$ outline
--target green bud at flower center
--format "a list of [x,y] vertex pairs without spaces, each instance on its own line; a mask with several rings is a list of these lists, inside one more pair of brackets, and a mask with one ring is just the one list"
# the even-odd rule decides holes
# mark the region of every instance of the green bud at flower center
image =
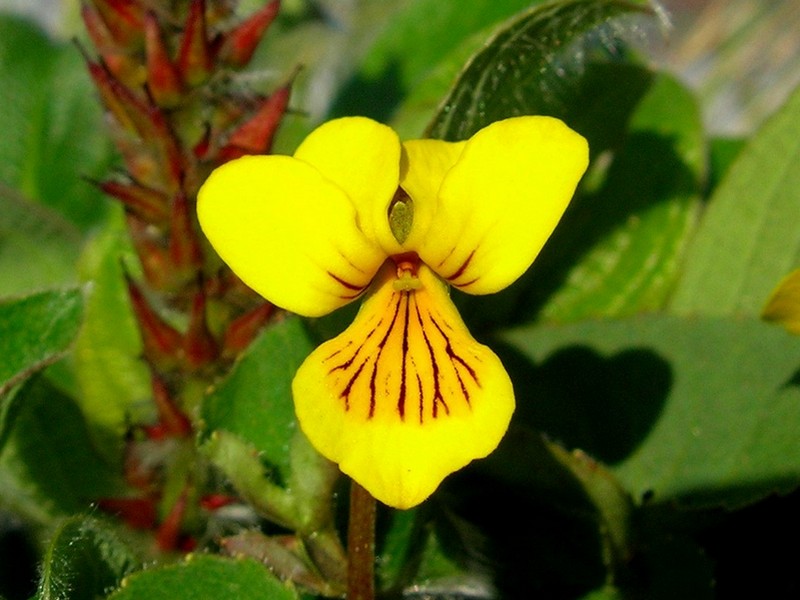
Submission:
[[388,218],[391,231],[394,236],[399,243],[403,244],[408,237],[411,231],[413,219],[413,201],[402,188],[398,188],[389,206],[388,213]]

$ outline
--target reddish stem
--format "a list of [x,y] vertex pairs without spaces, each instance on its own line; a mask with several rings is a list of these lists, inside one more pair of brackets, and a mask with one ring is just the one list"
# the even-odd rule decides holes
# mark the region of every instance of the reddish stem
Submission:
[[368,491],[354,481],[351,481],[349,522],[348,527],[348,551],[347,600],[374,600],[375,594],[374,584],[375,542],[375,525],[376,501]]

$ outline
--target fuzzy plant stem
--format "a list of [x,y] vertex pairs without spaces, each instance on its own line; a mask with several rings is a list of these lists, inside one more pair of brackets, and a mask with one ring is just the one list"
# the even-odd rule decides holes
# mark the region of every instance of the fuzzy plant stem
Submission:
[[375,594],[375,577],[374,573],[375,555],[375,527],[376,501],[368,491],[354,481],[351,481],[349,518],[348,529],[348,553],[347,600],[374,600]]

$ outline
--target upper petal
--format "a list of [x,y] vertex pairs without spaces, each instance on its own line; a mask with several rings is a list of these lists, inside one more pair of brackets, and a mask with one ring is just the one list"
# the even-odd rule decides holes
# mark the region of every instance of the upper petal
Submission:
[[294,156],[312,165],[326,177],[337,184],[349,197],[356,209],[359,226],[367,237],[383,247],[386,254],[395,254],[398,246],[389,228],[388,215],[389,206],[398,187],[400,167],[401,148],[398,136],[391,128],[365,117],[345,117],[326,122],[312,132],[297,149]]
[[495,353],[472,338],[447,294],[446,286],[423,264],[419,271],[419,288],[404,291],[396,289],[393,262],[387,261],[352,325],[339,336],[323,344],[309,356],[297,372],[292,386],[298,421],[314,447],[386,505],[407,509],[425,500],[448,474],[493,451],[506,431],[515,405],[511,382]]
[[215,170],[198,193],[198,216],[202,230],[221,257],[247,285],[278,306],[306,316],[321,316],[352,300],[366,288],[385,257],[381,249],[366,237],[357,225],[355,208],[344,191],[307,163],[287,156],[246,156],[228,163]]
[[464,148],[465,142],[448,142],[439,140],[423,139],[403,142],[403,158],[400,179],[400,185],[412,199],[413,207],[413,222],[411,232],[403,245],[405,250],[413,250],[420,246],[429,232],[433,215],[437,212],[439,201],[438,194],[446,174],[456,162]]
[[430,231],[417,250],[422,260],[451,284],[467,292],[477,294],[493,293],[511,284],[528,268],[556,226],[588,164],[588,146],[584,138],[555,118],[534,116],[513,118],[491,124],[468,140],[456,162],[446,175],[439,190],[438,208],[431,220]]

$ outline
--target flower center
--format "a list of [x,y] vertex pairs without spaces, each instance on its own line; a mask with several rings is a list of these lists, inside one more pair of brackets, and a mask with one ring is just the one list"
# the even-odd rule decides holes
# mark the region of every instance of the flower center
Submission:
[[411,252],[393,256],[392,259],[395,263],[396,267],[396,278],[393,282],[393,289],[399,292],[409,292],[421,288],[421,283],[418,277],[418,271],[421,261],[415,252]]

